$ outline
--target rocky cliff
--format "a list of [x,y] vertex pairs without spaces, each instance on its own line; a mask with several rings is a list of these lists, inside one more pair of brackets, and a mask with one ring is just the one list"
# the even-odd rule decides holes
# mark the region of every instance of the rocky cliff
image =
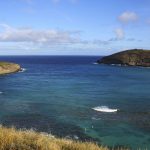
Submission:
[[117,53],[104,57],[103,58],[98,60],[97,62],[101,64],[117,64],[124,65],[133,66],[137,66],[150,67],[150,50],[134,49],[132,50],[128,50]]

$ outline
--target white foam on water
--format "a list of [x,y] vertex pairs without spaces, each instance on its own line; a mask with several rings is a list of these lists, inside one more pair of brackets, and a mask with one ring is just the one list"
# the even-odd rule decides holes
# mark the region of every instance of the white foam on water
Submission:
[[126,66],[128,65],[122,64],[109,64],[112,66]]
[[76,135],[73,136],[75,140],[78,140],[80,138]]
[[91,119],[94,120],[101,120],[101,118],[92,117]]
[[112,66],[116,66],[116,64],[111,64]]
[[28,69],[24,68],[20,68],[22,69],[18,72],[24,72]]
[[100,106],[92,108],[93,110],[101,112],[105,112],[109,113],[116,112],[119,110],[117,109],[112,109],[106,106]]
[[92,64],[96,65],[99,63],[95,62]]
[[0,94],[3,94],[2,90],[1,92],[0,90]]

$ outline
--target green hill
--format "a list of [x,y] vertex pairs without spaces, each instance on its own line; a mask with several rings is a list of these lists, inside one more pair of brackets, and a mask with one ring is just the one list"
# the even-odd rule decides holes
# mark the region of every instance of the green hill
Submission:
[[98,63],[103,64],[117,64],[124,65],[133,66],[137,66],[150,67],[150,50],[134,49],[132,50],[128,50],[113,54],[102,58],[103,59],[98,60]]

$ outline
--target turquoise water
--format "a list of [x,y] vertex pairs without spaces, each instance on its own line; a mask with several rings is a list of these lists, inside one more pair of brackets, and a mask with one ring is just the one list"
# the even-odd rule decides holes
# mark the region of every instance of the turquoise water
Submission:
[[[11,57],[1,56],[0,60],[12,61],[20,64],[26,71],[15,74],[0,76],[0,123],[6,126],[15,126],[18,128],[25,128],[29,129],[32,128],[38,131],[51,133],[57,136],[62,137],[78,139],[85,141],[95,141],[103,145],[114,147],[121,147],[119,146],[127,147],[134,149],[141,147],[143,149],[145,148],[150,149],[150,68],[134,67],[125,67],[102,65],[97,65],[93,63],[100,57],[58,56],[16,56]],[[98,106],[106,106],[113,109],[118,109],[119,111],[113,113],[99,112],[91,109]]]

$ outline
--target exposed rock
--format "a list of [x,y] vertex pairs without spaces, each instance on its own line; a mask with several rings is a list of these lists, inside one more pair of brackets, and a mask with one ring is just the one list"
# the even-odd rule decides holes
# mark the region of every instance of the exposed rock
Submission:
[[104,57],[101,59],[97,61],[100,64],[117,64],[124,65],[133,66],[137,66],[150,67],[150,50],[134,49],[132,50],[128,50],[117,53]]
[[21,69],[20,65],[12,63],[4,62],[0,62],[0,75],[5,74],[7,74],[17,72],[21,70]]

